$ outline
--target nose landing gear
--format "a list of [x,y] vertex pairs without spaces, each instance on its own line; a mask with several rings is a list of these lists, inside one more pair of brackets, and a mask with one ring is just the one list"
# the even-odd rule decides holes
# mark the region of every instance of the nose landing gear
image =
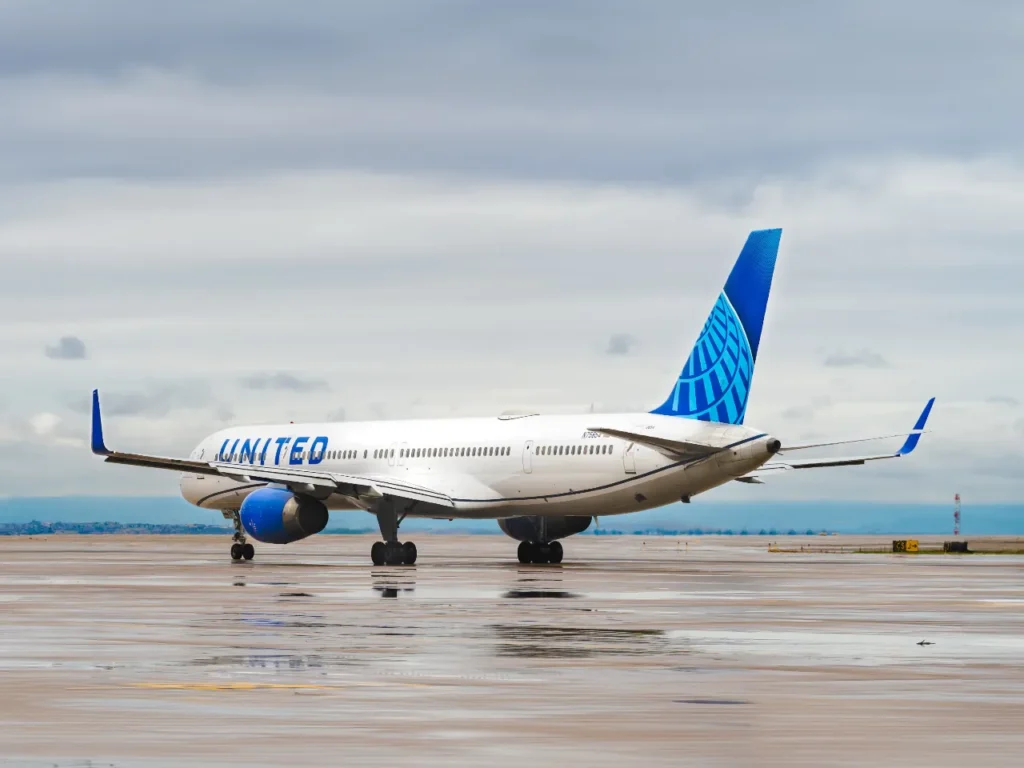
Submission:
[[563,556],[563,549],[560,541],[553,541],[549,543],[541,543],[524,541],[519,544],[517,555],[520,563],[525,564],[558,564],[562,562]]

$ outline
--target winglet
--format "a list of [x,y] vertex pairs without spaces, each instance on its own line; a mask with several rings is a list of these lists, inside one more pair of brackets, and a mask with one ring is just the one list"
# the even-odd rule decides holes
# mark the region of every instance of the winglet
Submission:
[[93,453],[99,455],[110,455],[112,452],[106,448],[104,441],[103,434],[98,390],[93,390],[92,397],[92,417],[91,440],[91,448]]
[[913,430],[908,436],[904,444],[897,453],[902,456],[911,453],[916,447],[919,441],[930,413],[935,401],[933,396],[927,403],[916,423]]

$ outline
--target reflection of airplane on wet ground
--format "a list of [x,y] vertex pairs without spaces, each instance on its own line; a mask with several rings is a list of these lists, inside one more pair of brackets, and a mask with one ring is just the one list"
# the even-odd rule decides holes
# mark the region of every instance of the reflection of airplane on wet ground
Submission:
[[246,538],[282,545],[322,531],[330,511],[366,509],[377,516],[383,540],[372,546],[374,564],[410,564],[416,561],[416,545],[398,542],[398,526],[407,517],[452,518],[494,518],[505,533],[519,541],[520,562],[561,562],[563,549],[558,540],[586,530],[593,518],[649,509],[695,496],[730,481],[761,483],[763,475],[787,470],[851,465],[906,455],[916,447],[934,401],[929,401],[898,452],[835,459],[790,460],[790,453],[842,443],[788,445],[764,431],[743,425],[782,230],[752,231],[685,365],[662,404],[648,413],[565,415],[509,413],[493,418],[243,426],[220,431],[202,440],[187,460],[110,451],[104,443],[98,394],[94,392],[92,450],[110,462],[182,472],[182,496],[197,506],[220,510],[236,524],[232,558],[252,559],[255,551]]

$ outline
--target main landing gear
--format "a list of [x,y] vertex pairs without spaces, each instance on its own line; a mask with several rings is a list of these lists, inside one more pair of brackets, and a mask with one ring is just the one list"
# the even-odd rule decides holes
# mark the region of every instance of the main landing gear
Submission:
[[390,565],[414,565],[417,558],[417,548],[413,542],[398,542],[398,528],[405,515],[399,516],[394,502],[386,498],[379,503],[376,513],[383,541],[375,542],[371,549],[371,560],[375,566]]
[[239,512],[236,510],[225,511],[223,516],[228,517],[232,520],[234,527],[233,542],[230,549],[230,555],[233,561],[243,560],[249,561],[253,559],[255,552],[253,545],[247,543],[245,532],[240,520]]
[[371,549],[371,558],[374,566],[391,565],[414,565],[417,557],[417,550],[414,542],[383,542],[379,541],[374,543]]
[[563,549],[560,541],[553,541],[549,543],[542,543],[523,541],[518,548],[518,559],[521,564],[543,564],[547,563],[558,564],[562,562],[563,556]]

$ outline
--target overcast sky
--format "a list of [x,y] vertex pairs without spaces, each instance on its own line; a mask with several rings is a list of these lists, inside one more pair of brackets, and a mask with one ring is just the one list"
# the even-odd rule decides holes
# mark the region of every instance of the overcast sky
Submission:
[[183,456],[207,433],[228,424],[326,418],[355,419],[487,415],[526,405],[547,412],[647,410],[664,400],[750,228],[785,229],[747,420],[787,440],[855,437],[909,428],[929,395],[940,398],[916,456],[890,465],[792,474],[760,487],[724,488],[707,498],[942,500],[1013,501],[1024,495],[1024,5],[1012,2],[513,2],[117,2],[9,0],[0,8],[0,495],[176,493],[178,479],[169,473],[101,466],[86,450],[88,392],[101,387],[113,446]]

